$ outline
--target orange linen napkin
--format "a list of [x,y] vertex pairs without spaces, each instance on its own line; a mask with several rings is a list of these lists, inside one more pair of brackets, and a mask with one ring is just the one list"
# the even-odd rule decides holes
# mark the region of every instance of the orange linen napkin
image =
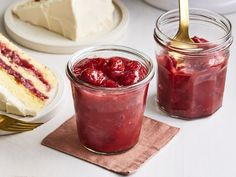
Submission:
[[139,141],[136,146],[129,150],[121,154],[115,155],[99,155],[91,152],[87,150],[82,146],[78,140],[75,117],[72,117],[57,129],[45,138],[42,142],[42,144],[49,147],[68,154],[91,163],[99,166],[114,172],[124,175],[128,175],[134,172],[151,157],[159,151],[164,146],[178,133],[179,129],[149,118],[145,117],[143,123],[142,129]]

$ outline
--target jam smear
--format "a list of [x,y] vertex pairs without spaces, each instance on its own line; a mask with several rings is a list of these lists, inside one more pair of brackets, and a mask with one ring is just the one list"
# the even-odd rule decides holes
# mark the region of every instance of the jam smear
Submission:
[[79,62],[74,65],[73,71],[76,77],[81,80],[95,86],[106,87],[119,87],[132,85],[142,80],[147,74],[147,69],[139,62],[134,60],[130,60],[125,58],[119,57],[113,57],[109,58],[86,58],[83,60]]
[[32,72],[42,83],[46,86],[48,91],[50,91],[51,87],[47,80],[44,78],[43,74],[39,71],[31,64],[26,60],[21,58],[15,51],[13,51],[5,46],[5,44],[0,43],[0,51],[2,55],[10,59],[10,62],[15,64],[28,70]]
[[30,80],[26,79],[19,73],[14,70],[8,65],[0,58],[0,67],[4,69],[8,74],[13,76],[17,82],[22,84],[23,85],[33,94],[42,100],[48,99],[48,96],[45,95],[36,89],[33,84]]

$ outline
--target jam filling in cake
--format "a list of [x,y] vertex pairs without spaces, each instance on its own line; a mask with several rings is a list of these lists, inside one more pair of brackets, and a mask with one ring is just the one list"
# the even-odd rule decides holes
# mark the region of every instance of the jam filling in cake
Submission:
[[52,89],[51,88],[50,85],[46,79],[44,77],[41,72],[40,72],[31,64],[26,60],[21,58],[15,51],[13,51],[5,46],[3,43],[0,43],[0,51],[2,55],[10,59],[10,62],[15,64],[26,69],[30,70],[41,82],[47,86],[48,90]]
[[48,96],[45,95],[36,89],[30,80],[26,79],[19,73],[14,70],[9,66],[0,58],[0,67],[4,69],[8,74],[13,76],[17,82],[21,83],[23,85],[33,93],[34,95],[43,100],[48,99]]

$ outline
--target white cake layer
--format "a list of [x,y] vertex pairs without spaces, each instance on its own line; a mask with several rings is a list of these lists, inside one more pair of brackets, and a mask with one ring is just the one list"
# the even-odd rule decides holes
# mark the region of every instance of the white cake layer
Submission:
[[19,100],[14,96],[5,88],[0,85],[0,109],[1,111],[5,111],[7,113],[15,114],[24,116],[31,115],[33,116],[36,115],[36,111],[27,107]]

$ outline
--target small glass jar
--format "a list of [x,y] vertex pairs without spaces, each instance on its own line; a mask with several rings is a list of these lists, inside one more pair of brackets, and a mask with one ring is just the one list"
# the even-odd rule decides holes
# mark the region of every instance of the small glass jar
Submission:
[[[149,83],[154,75],[154,70],[152,60],[144,54],[136,50],[127,47],[111,45],[111,46],[92,47],[75,53],[67,65],[67,75],[71,82],[76,116],[79,139],[82,145],[89,150],[98,153],[103,154],[118,153],[132,148],[137,142],[139,137],[143,119]],[[138,60],[147,70],[147,74],[145,78],[139,82],[133,85],[116,88],[109,88],[94,86],[76,78],[73,72],[73,66],[77,63],[86,58],[87,59],[98,58],[123,57],[132,60]]]
[[231,25],[228,19],[223,16],[211,11],[200,9],[190,9],[190,36],[195,38],[196,44],[192,44],[192,47],[187,49],[177,48],[171,45],[171,42],[178,30],[179,17],[178,10],[172,10],[162,15],[157,19],[156,26],[154,33],[154,37],[156,42],[156,57],[158,66],[157,83],[157,101],[160,109],[169,114],[170,116],[189,120],[208,116],[212,114],[220,108],[222,104],[229,53],[229,48],[233,40],[231,34]]

